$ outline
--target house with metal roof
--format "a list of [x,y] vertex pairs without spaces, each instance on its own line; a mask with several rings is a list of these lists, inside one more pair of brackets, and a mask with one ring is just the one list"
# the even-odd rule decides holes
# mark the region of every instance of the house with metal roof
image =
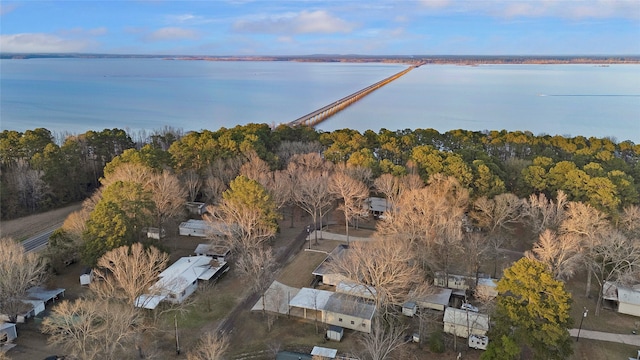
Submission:
[[334,325],[367,333],[371,333],[371,324],[376,308],[374,304],[363,299],[351,295],[322,290],[307,288],[303,288],[289,301],[290,311],[291,315],[322,322],[329,325]]
[[603,290],[603,299],[606,303],[613,304],[614,309],[617,308],[617,312],[635,316],[640,316],[640,284],[629,287],[607,281],[604,285]]
[[155,309],[161,301],[168,301],[172,303],[181,303],[197,289],[198,280],[208,280],[219,277],[228,270],[228,263],[218,261],[208,256],[192,256],[181,258],[161,273],[157,282],[149,288],[149,292],[138,297],[135,303],[136,307],[141,307],[149,309]]
[[332,271],[330,263],[336,259],[338,259],[343,256],[348,249],[348,245],[341,244],[336,247],[323,261],[312,273],[316,277],[317,281],[322,283],[326,285],[336,286],[342,281],[346,279],[344,275]]

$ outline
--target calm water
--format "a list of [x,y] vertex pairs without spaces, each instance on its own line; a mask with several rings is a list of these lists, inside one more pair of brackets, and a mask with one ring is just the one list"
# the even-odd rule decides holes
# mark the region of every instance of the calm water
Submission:
[[[187,130],[216,129],[254,122],[273,124],[290,121],[404,69],[404,65],[325,63],[169,61],[155,59],[32,59],[28,60],[0,60],[0,129],[24,130],[44,127],[57,132],[68,131],[74,133],[118,127],[134,131],[159,129],[167,125]],[[455,129],[483,130],[487,129],[528,130],[534,133],[615,137],[620,141],[628,139],[640,144],[640,65],[613,65],[607,68],[588,65],[499,65],[472,67],[436,65],[421,67],[371,94],[317,127],[327,131],[344,128],[361,130],[434,128],[442,132]]]

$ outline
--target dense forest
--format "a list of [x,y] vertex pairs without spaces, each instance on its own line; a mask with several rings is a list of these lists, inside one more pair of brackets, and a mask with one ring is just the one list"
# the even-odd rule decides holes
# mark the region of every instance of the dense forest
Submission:
[[[155,169],[171,170],[183,179],[196,176],[202,185],[220,170],[221,161],[246,162],[249,155],[255,153],[274,170],[285,168],[290,157],[297,153],[320,152],[326,160],[351,166],[369,168],[375,179],[386,172],[393,175],[418,174],[426,183],[430,176],[439,173],[455,177],[470,193],[473,198],[492,197],[507,192],[522,197],[541,193],[552,199],[561,189],[570,200],[588,203],[615,218],[625,206],[639,203],[640,177],[640,146],[630,141],[616,142],[606,138],[595,138],[537,135],[524,131],[477,131],[455,130],[444,133],[431,129],[366,131],[362,133],[348,129],[324,132],[305,127],[293,128],[283,125],[273,129],[265,124],[250,124],[227,129],[184,133],[180,130],[169,128],[155,131],[149,135],[129,134],[123,129],[107,129],[69,136],[57,142],[49,130],[42,128],[22,132],[6,130],[0,134],[0,191],[2,219],[14,218],[55,208],[86,199],[98,187],[105,171],[121,162],[138,162]],[[204,186],[190,189],[189,199],[211,202],[216,195]]]

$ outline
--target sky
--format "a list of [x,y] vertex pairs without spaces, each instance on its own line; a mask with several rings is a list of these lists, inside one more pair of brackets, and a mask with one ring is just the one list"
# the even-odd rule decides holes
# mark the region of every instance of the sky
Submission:
[[145,0],[15,1],[2,0],[0,4],[0,53],[71,53],[147,54],[233,56],[340,54],[377,55],[640,55],[640,0],[306,0],[236,0],[182,1]]

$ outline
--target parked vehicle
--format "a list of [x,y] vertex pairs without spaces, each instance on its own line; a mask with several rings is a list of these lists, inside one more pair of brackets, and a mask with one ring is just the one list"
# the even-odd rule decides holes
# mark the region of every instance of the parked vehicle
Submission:
[[468,303],[463,303],[461,307],[462,310],[466,310],[474,312],[478,312],[479,311],[478,308]]

